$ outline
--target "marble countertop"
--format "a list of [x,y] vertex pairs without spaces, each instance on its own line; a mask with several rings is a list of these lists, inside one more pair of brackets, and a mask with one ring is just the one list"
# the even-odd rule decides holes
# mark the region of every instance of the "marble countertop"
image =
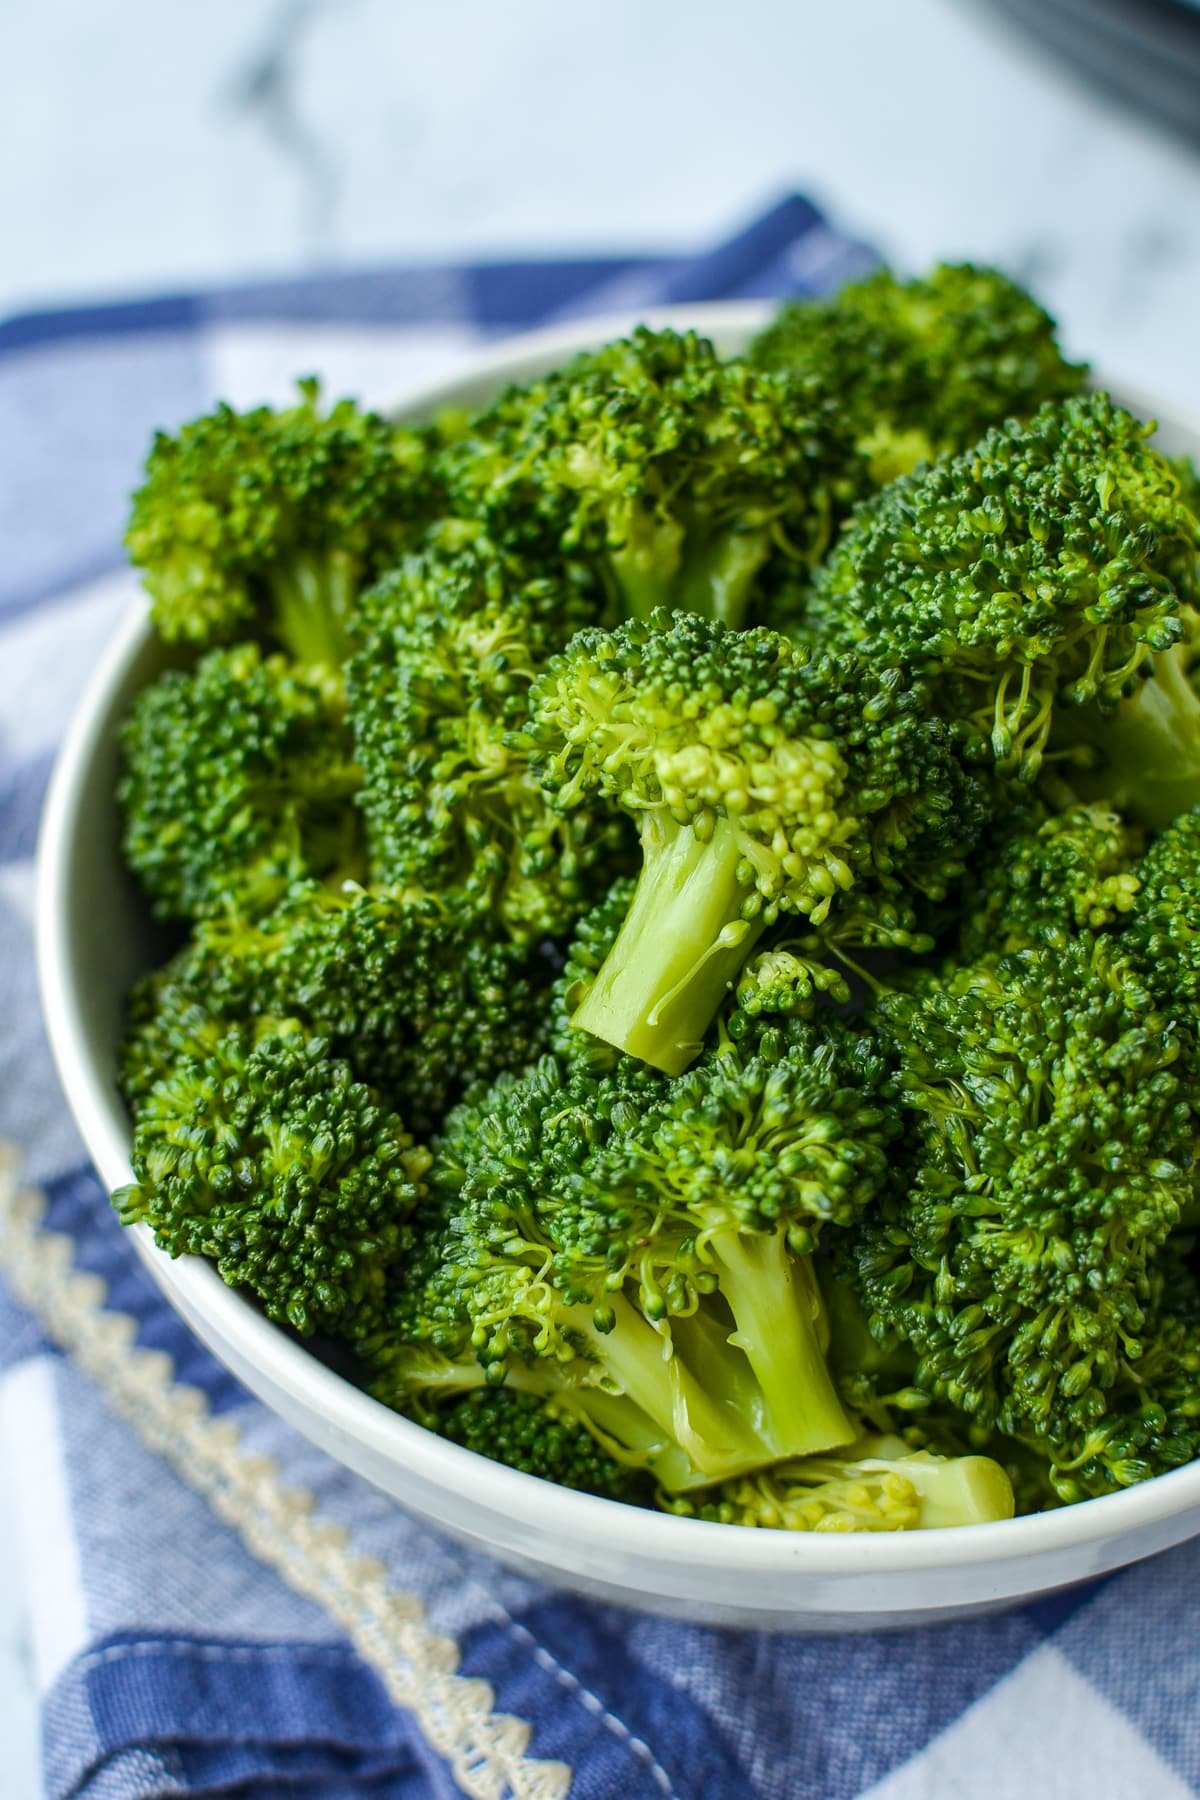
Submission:
[[[387,0],[206,0],[205,7],[164,7],[159,0],[49,0],[10,11],[0,85],[8,174],[0,200],[0,313],[277,274],[426,257],[703,246],[797,186],[904,267],[964,256],[997,261],[1032,285],[1062,320],[1068,346],[1113,373],[1200,411],[1200,156],[1086,89],[970,0],[744,0],[736,10],[709,0],[646,7],[644,0],[512,0],[426,8]],[[6,1800],[31,1800],[38,1791],[27,1634],[13,1534],[6,1527],[2,1443],[0,1447],[0,1723]]]

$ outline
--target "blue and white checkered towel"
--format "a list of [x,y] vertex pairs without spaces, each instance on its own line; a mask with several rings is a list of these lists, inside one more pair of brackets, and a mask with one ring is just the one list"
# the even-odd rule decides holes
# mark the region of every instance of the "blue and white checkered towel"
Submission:
[[123,1800],[168,1794],[424,1800],[457,1794],[531,1800],[942,1800],[967,1788],[992,1800],[1166,1800],[1200,1791],[1199,1545],[1006,1616],[907,1635],[831,1638],[726,1633],[629,1615],[542,1588],[448,1542],[306,1444],[249,1395],[190,1337],[135,1260],[84,1157],[53,1075],[40,1028],[31,959],[33,837],[54,749],[97,653],[135,592],[119,552],[124,509],[153,425],[173,426],[223,397],[240,404],[283,397],[294,372],[320,369],[331,389],[382,399],[452,368],[478,340],[584,310],[828,288],[870,261],[796,198],[711,255],[696,260],[596,262],[391,271],[13,320],[0,330],[0,1141],[0,1335],[0,1403],[33,1608],[49,1797]]

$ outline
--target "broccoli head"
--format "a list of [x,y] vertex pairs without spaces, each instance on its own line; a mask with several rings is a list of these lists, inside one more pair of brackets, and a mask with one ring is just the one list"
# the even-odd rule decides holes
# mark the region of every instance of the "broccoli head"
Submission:
[[968,960],[995,952],[1064,944],[1082,932],[1122,926],[1132,916],[1142,883],[1138,858],[1145,845],[1145,834],[1108,804],[1074,805],[1055,812],[1039,800],[1033,799],[1005,817],[972,863],[964,888],[959,935],[959,952]]
[[[782,913],[797,913],[819,928],[852,890],[920,888],[943,892],[985,815],[945,722],[922,716],[920,695],[882,687],[849,658],[811,661],[805,650],[765,628],[739,633],[693,615],[656,613],[648,623],[631,622],[613,632],[581,631],[533,684],[528,728],[515,739],[528,751],[553,805],[567,814],[600,798],[629,813],[639,825],[644,864],[620,937],[575,1014],[577,1026],[669,1073],[679,1073],[697,1054],[714,1014],[762,931]],[[881,909],[867,906],[874,941],[880,941]]]
[[1122,937],[1122,949],[1162,1000],[1186,1009],[1193,1018],[1200,1017],[1200,812],[1193,811],[1180,816],[1170,827],[1156,835],[1136,866],[1137,896]]
[[1055,341],[1054,322],[1026,291],[996,270],[943,263],[927,276],[905,282],[884,268],[828,298],[789,303],[752,345],[747,360],[763,368],[785,371],[822,386],[838,402],[880,486],[936,455],[964,449],[993,425],[1032,414],[1043,402],[1065,398],[1080,389],[1087,369],[1065,361]]
[[645,1476],[609,1455],[578,1420],[549,1401],[505,1387],[479,1389],[457,1396],[439,1408],[416,1410],[415,1419],[456,1444],[513,1468],[567,1488],[632,1503],[648,1498],[651,1490]]
[[167,1253],[208,1256],[226,1282],[252,1290],[271,1317],[300,1331],[368,1329],[383,1305],[389,1268],[406,1248],[408,1216],[417,1204],[429,1159],[403,1125],[319,1038],[307,1036],[290,1021],[264,1020],[252,1026],[231,1026],[215,1039],[203,1014],[196,1039],[177,1043],[177,1060],[142,1097],[135,1117],[132,1156],[135,1183],[113,1196],[122,1223],[145,1223]]
[[135,997],[124,1058],[124,1089],[134,1105],[157,1070],[173,1061],[181,1012],[192,1022],[194,1007],[203,1008],[215,1022],[289,1016],[329,1041],[334,1055],[343,1059],[418,1131],[430,1131],[469,1084],[527,1064],[543,1047],[548,986],[553,967],[540,952],[518,949],[506,936],[428,896],[364,890],[347,884],[338,893],[311,882],[296,885],[273,912],[258,920],[224,916],[200,922],[191,941],[166,969],[152,976]]
[[594,570],[625,616],[644,619],[659,606],[685,609],[735,625],[744,623],[759,577],[771,559],[806,568],[823,556],[838,520],[863,489],[865,476],[835,407],[817,385],[719,358],[711,342],[695,334],[642,328],[521,391],[508,391],[449,452],[451,501],[468,516],[482,516],[505,542],[536,520],[543,538]]
[[143,572],[155,625],[168,641],[207,645],[264,631],[302,663],[334,669],[342,662],[359,589],[392,563],[430,507],[429,453],[423,433],[400,430],[346,399],[323,411],[316,381],[302,381],[298,403],[281,411],[262,406],[241,414],[225,404],[170,436],[159,433],[151,447],[144,484],[134,496],[126,542],[132,560]]
[[[1001,771],[1027,781],[1035,778],[1054,727],[1062,752],[1089,735],[1089,715],[1099,712],[1103,753],[1114,766],[1119,752],[1107,719],[1128,687],[1143,680],[1153,656],[1180,642],[1186,609],[1196,597],[1200,524],[1182,501],[1176,471],[1147,441],[1150,430],[1098,393],[1045,406],[1031,421],[997,427],[971,449],[894,483],[861,510],[814,581],[805,629],[823,648],[853,650],[902,685],[927,682],[938,713],[965,726]],[[1148,804],[1155,774],[1122,758],[1131,803]]]
[[1085,933],[1073,940],[924,973],[878,1000],[873,1017],[896,1058],[900,1091],[913,1122],[903,1183],[859,1229],[839,1271],[863,1300],[873,1334],[903,1338],[917,1353],[915,1385],[989,1429],[1039,1443],[1055,1461],[1105,1412],[1107,1395],[1142,1353],[1157,1263],[1192,1202],[1195,1185],[1196,1085],[1190,1035],[1184,1023],[1157,1009],[1144,983],[1121,954],[1119,940]]
[[826,1032],[792,1019],[766,1030],[746,1019],[685,1076],[669,1081],[627,1059],[600,1078],[548,1058],[523,1077],[507,1077],[452,1116],[436,1149],[431,1181],[444,1212],[420,1280],[401,1280],[390,1329],[371,1348],[379,1393],[404,1407],[487,1385],[532,1394],[581,1421],[616,1460],[648,1471],[671,1493],[847,1441],[854,1435],[826,1365],[823,1307],[810,1253],[823,1226],[843,1226],[859,1215],[885,1178],[894,1118],[879,1057],[857,1031],[833,1021]]
[[531,681],[589,610],[568,577],[550,579],[481,542],[432,547],[407,558],[366,597],[357,651],[348,668],[348,697],[362,779],[371,874],[387,886],[432,890],[489,920],[498,920],[520,945],[564,935],[628,857],[628,826],[606,809],[577,808],[569,817],[551,808],[510,734],[524,719]]
[[124,856],[162,918],[192,918],[231,911],[255,913],[274,905],[291,882],[306,876],[338,878],[361,873],[360,827],[354,799],[360,779],[340,706],[322,681],[249,643],[210,652],[191,670],[170,670],[137,695],[122,731],[123,770],[117,794],[124,814]]

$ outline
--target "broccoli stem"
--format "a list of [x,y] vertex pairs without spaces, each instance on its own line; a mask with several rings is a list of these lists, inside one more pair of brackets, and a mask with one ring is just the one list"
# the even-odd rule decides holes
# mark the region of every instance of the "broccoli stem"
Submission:
[[690,612],[740,629],[745,620],[755,580],[770,552],[770,537],[765,530],[726,529],[708,537],[687,531],[675,521],[661,521],[642,511],[631,515],[624,543],[611,553],[611,563],[626,615],[646,622],[658,607]]
[[698,1053],[713,1017],[763,928],[764,919],[742,917],[748,891],[740,876],[744,853],[736,827],[720,818],[708,840],[657,810],[645,814],[642,830],[643,867],[624,924],[592,987],[571,1020],[574,1025],[673,1076],[682,1072]]
[[755,580],[770,552],[770,540],[766,531],[729,529],[704,543],[699,543],[685,560],[676,589],[674,604],[677,608],[712,619],[739,630],[744,624]]
[[[638,1414],[658,1428],[663,1444],[651,1465],[663,1489],[676,1492],[743,1474],[786,1457],[799,1457],[849,1442],[856,1433],[842,1406],[825,1360],[826,1338],[823,1305],[809,1258],[791,1254],[783,1229],[773,1233],[722,1232],[705,1247],[734,1328],[702,1303],[693,1314],[671,1319],[659,1330],[622,1294],[612,1297],[613,1329],[602,1333],[589,1321],[578,1326],[594,1356]],[[613,1452],[643,1448],[646,1427],[612,1415],[612,1393],[585,1387],[572,1390],[571,1402]]]
[[762,1439],[772,1444],[772,1457],[806,1454],[849,1442],[855,1430],[845,1413],[827,1363],[828,1329],[822,1298],[810,1257],[797,1257],[788,1248],[784,1229],[771,1233],[723,1233],[709,1241],[708,1249],[718,1268],[719,1289],[734,1316],[735,1330],[728,1343],[744,1352],[761,1391],[763,1408],[757,1428]]
[[684,535],[682,526],[672,519],[661,519],[645,507],[633,506],[615,530],[623,533],[619,543],[610,552],[610,562],[627,616],[644,621],[659,607],[669,604],[682,559]]
[[1153,673],[1112,716],[1097,719],[1087,736],[1097,743],[1117,777],[1119,799],[1152,829],[1162,829],[1200,802],[1200,699],[1186,669],[1187,648],[1179,644],[1155,657]]
[[356,559],[337,551],[315,555],[299,552],[273,570],[270,583],[275,606],[275,633],[296,659],[307,666],[340,669],[349,652],[349,625],[357,597],[359,572]]

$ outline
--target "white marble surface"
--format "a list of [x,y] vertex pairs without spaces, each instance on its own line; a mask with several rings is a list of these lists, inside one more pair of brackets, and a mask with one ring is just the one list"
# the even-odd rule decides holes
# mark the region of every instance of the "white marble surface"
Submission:
[[[491,252],[703,246],[790,188],[802,187],[904,266],[964,255],[996,260],[1033,283],[1064,322],[1069,344],[1111,370],[1200,410],[1200,159],[1076,84],[968,0],[743,0],[736,8],[709,0],[443,0],[205,0],[204,5],[142,0],[42,0],[7,9],[0,72],[0,312],[269,274]],[[4,1526],[3,1448],[0,1444],[0,1724],[6,1800],[36,1794],[26,1635],[12,1535]]]

